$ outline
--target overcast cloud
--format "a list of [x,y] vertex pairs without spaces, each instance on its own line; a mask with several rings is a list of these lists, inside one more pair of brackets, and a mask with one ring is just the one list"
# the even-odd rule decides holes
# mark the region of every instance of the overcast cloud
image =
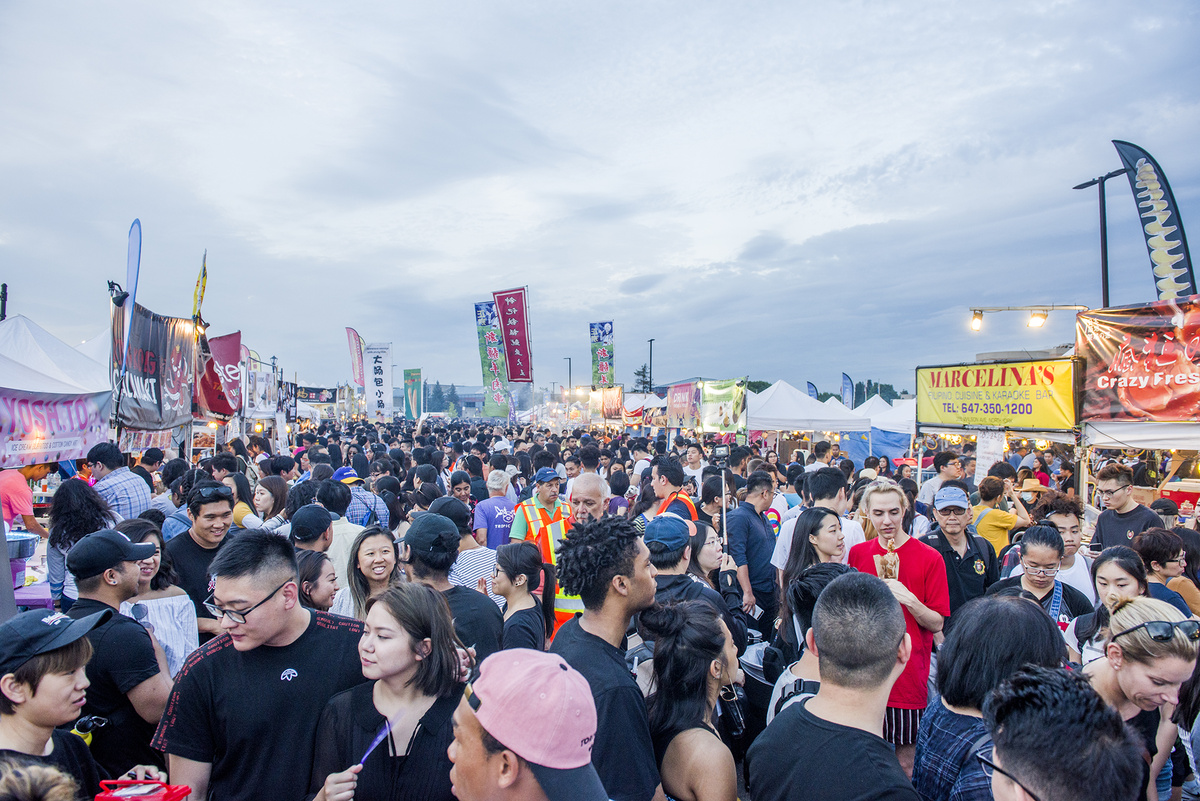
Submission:
[[[144,229],[140,303],[161,314],[187,315],[202,252],[208,249],[209,283],[205,314],[215,335],[240,328],[245,342],[309,384],[330,385],[350,378],[344,326],[355,326],[367,341],[393,341],[398,368],[423,367],[427,378],[472,385],[481,381],[471,304],[511,286],[529,285],[536,383],[565,382],[568,355],[577,381],[588,372],[587,322],[614,319],[618,379],[628,385],[655,337],[655,380],[743,375],[835,390],[842,371],[912,389],[915,365],[971,360],[977,352],[1046,347],[1073,339],[1073,318],[1061,312],[1035,332],[1015,313],[988,316],[980,335],[967,328],[971,305],[1100,304],[1096,190],[1072,191],[1071,186],[1121,166],[1109,139],[1136,141],[1156,156],[1172,184],[1185,221],[1200,238],[1200,15],[1194,2],[1006,2],[708,3],[669,3],[5,3],[0,8],[0,279],[9,283],[9,313],[23,313],[71,343],[91,337],[107,325],[105,279],[123,280],[126,231],[136,216]],[[1130,189],[1123,178],[1108,184],[1113,305],[1151,301],[1153,286]]]

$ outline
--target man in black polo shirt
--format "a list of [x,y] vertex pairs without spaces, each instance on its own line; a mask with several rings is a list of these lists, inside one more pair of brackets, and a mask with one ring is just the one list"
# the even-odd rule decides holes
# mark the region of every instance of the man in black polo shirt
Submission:
[[586,677],[595,701],[598,726],[591,759],[612,801],[650,801],[659,791],[660,783],[644,698],[625,663],[625,633],[634,614],[654,604],[657,572],[650,560],[650,552],[631,522],[622,517],[607,517],[575,527],[558,547],[558,581],[565,592],[581,597],[585,612],[564,623],[557,634],[550,649]]
[[999,580],[999,561],[991,544],[970,529],[972,511],[966,489],[960,481],[948,479],[934,495],[933,504],[934,521],[931,531],[921,540],[941,553],[946,566],[951,614],[969,600],[983,596],[989,586]]
[[94,651],[85,671],[90,682],[83,713],[106,718],[107,724],[94,732],[91,747],[93,757],[111,776],[119,777],[139,763],[166,768],[164,757],[149,745],[164,710],[172,684],[164,652],[151,633],[133,619],[117,612],[122,603],[137,595],[140,573],[138,561],[155,556],[155,545],[146,543],[133,544],[125,535],[113,530],[102,530],[85,536],[70,549],[66,563],[75,578],[80,597],[67,614],[78,620],[100,612],[111,611],[111,618],[88,633]]
[[179,579],[177,584],[187,592],[195,607],[201,643],[220,633],[219,624],[203,605],[213,588],[209,575],[209,567],[226,540],[232,523],[233,493],[226,485],[206,481],[196,485],[188,495],[187,510],[192,527],[167,542],[165,550],[170,556]]

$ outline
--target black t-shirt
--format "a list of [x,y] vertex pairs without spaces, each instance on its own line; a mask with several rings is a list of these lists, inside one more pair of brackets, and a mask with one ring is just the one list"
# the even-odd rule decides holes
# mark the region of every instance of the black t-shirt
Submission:
[[96,763],[83,739],[68,731],[56,729],[50,734],[53,745],[51,753],[45,756],[34,756],[6,749],[0,749],[0,759],[22,765],[47,765],[58,769],[74,779],[79,792],[77,798],[82,799],[91,799],[100,792],[99,780],[111,778],[106,771]]
[[[216,549],[206,549],[196,543],[188,530],[174,537],[166,543],[165,549],[171,556],[175,570],[179,578],[176,584],[186,591],[193,602],[198,618],[214,619],[203,605],[213,590],[209,574],[209,567],[219,550],[230,539],[228,533]],[[205,638],[202,632],[201,641]]]
[[516,611],[511,617],[504,621],[502,643],[502,649],[525,648],[541,651],[545,649],[545,624],[540,605]]
[[818,718],[806,709],[807,701],[801,701],[783,709],[752,744],[747,754],[748,788],[755,801],[865,801],[869,800],[916,801],[918,795],[900,767],[893,748],[879,736]]
[[[437,699],[422,717],[410,743],[401,741],[383,742],[370,753],[359,775],[354,797],[363,801],[382,799],[389,801],[454,801],[449,774],[452,766],[446,752],[453,738],[452,715],[461,697],[461,686],[453,694]],[[309,788],[309,799],[314,798],[330,774],[344,771],[359,761],[387,721],[373,703],[374,682],[367,682],[334,696],[326,706],[318,726],[316,751]]]
[[[1061,624],[1065,624],[1076,618],[1095,611],[1091,601],[1080,591],[1068,584],[1061,582],[1063,591],[1058,618],[1055,622]],[[992,595],[1011,587],[1021,588],[1021,576],[1014,576],[1007,579],[1000,580],[989,587],[986,594]],[[1054,592],[1052,587],[1046,592],[1045,596],[1039,599],[1042,606],[1049,614],[1052,604]]]
[[946,566],[951,614],[968,601],[983,596],[989,586],[999,580],[999,562],[992,544],[978,535],[968,535],[966,551],[961,557],[935,523],[934,529],[920,540],[938,551]]
[[474,589],[456,585],[442,592],[447,600],[450,608],[456,633],[465,647],[475,647],[477,663],[482,662],[486,657],[500,649],[504,625],[503,617],[495,603],[486,595]]
[[219,635],[193,652],[179,673],[152,745],[167,753],[211,765],[210,797],[224,800],[299,799],[307,795],[314,756],[317,725],[328,701],[335,695],[363,682],[357,646],[363,628],[359,621],[310,610],[310,625],[296,641],[283,647],[262,646],[246,652],[237,651],[227,633]]
[[130,472],[134,473],[141,477],[147,483],[153,493],[154,488],[153,478],[150,472],[140,464],[130,469]]
[[1149,528],[1162,527],[1163,521],[1157,514],[1144,505],[1139,504],[1129,512],[1121,514],[1113,510],[1105,510],[1098,516],[1092,543],[1099,542],[1105,548],[1117,545],[1130,546],[1134,536]]
[[624,652],[602,639],[583,630],[577,616],[563,625],[556,634],[550,650],[560,656],[587,679],[595,701],[597,716],[597,733],[592,752],[592,762],[609,797],[615,801],[650,801],[660,782],[644,697],[626,665]]
[[166,763],[162,754],[149,746],[156,726],[144,720],[137,712],[126,694],[145,681],[158,675],[160,671],[149,634],[142,625],[100,601],[81,598],[70,609],[67,616],[78,619],[106,610],[113,611],[110,619],[87,635],[93,647],[93,655],[85,668],[89,682],[83,714],[104,717],[109,723],[93,732],[91,751],[96,761],[112,776],[120,776],[137,764],[156,765],[165,769]]
[[485,480],[481,477],[471,477],[470,481],[471,493],[471,497],[478,503],[488,499],[490,494]]

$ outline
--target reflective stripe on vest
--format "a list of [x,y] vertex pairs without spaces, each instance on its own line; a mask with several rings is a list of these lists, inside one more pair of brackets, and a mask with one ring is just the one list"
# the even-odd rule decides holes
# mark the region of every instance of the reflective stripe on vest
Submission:
[[[541,552],[543,561],[555,566],[557,572],[557,557],[554,546],[565,538],[572,519],[570,506],[562,501],[556,501],[555,512],[553,517],[544,509],[536,505],[535,500],[531,498],[518,504],[527,525],[527,532],[526,540],[534,543]],[[567,612],[583,612],[583,604],[579,597],[567,595],[556,581],[555,610]]]
[[688,508],[692,522],[698,522],[698,514],[695,506],[690,497],[677,491],[668,496],[659,507],[657,514],[663,514],[667,508],[673,501],[678,500]]

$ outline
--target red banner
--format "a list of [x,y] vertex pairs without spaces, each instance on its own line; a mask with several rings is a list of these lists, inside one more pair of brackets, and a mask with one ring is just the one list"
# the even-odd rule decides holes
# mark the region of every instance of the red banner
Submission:
[[1139,306],[1097,310],[1078,314],[1076,354],[1087,360],[1081,420],[1195,421],[1200,414],[1200,304],[1193,295],[1191,300],[1165,301]]
[[532,367],[526,289],[522,287],[493,293],[498,322],[503,332],[506,357],[506,369],[509,383],[532,383]]
[[201,338],[201,349],[197,371],[200,376],[196,390],[196,400],[200,412],[206,417],[228,420],[241,410],[241,370],[239,362],[241,354],[240,331],[231,334],[209,339]]
[[350,354],[353,381],[359,386],[365,388],[365,377],[363,355],[363,341],[355,329],[348,327],[346,329]]

